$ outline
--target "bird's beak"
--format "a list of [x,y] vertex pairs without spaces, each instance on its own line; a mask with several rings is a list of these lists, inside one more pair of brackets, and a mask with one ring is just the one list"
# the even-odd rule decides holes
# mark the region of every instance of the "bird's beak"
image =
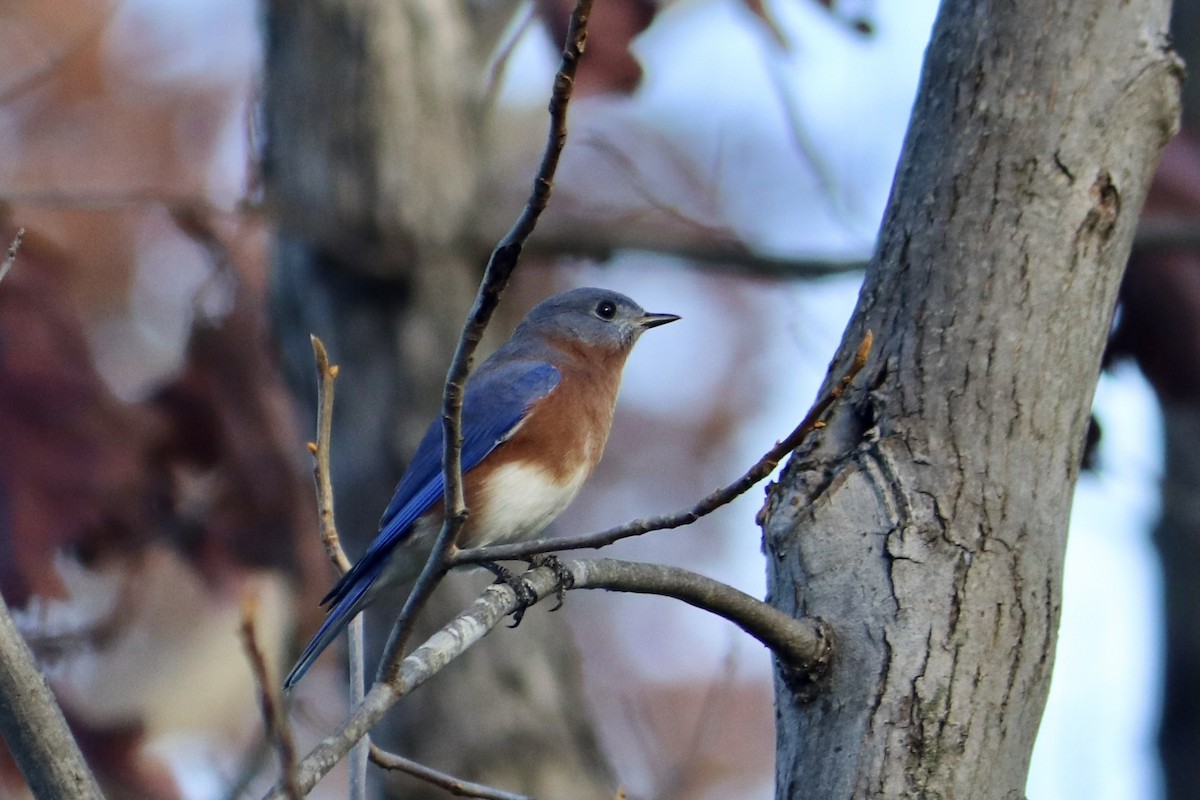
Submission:
[[636,324],[643,330],[649,329],[670,323],[681,319],[679,315],[660,313],[647,313],[636,320]]

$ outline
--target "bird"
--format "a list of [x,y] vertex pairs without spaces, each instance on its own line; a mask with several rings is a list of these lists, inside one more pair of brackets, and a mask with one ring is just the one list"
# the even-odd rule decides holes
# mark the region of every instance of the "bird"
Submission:
[[[534,307],[515,329],[511,337],[470,375],[463,390],[461,463],[464,493],[469,515],[456,543],[464,548],[523,541],[537,537],[570,504],[601,458],[610,430],[623,367],[634,345],[644,331],[681,319],[672,313],[649,313],[626,295],[600,288],[578,288],[551,296]],[[436,419],[428,428],[382,516],[377,536],[362,557],[341,577],[320,604],[327,608],[327,617],[285,680],[284,689],[292,689],[346,626],[386,588],[406,584],[420,573],[443,522],[442,425]]]

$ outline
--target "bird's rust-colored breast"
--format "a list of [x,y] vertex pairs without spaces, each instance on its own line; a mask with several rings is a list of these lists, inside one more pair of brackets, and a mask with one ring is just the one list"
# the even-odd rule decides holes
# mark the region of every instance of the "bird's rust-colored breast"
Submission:
[[505,450],[505,460],[531,461],[562,482],[570,481],[582,467],[589,474],[600,459],[610,431],[616,399],[627,352],[585,352],[578,354],[567,351],[571,357],[555,364],[563,377],[556,389],[536,404],[512,437],[498,448]]
[[[527,514],[531,520],[542,517],[545,525],[572,500],[601,457],[609,434],[626,353],[568,353],[569,357],[555,363],[562,376],[559,385],[546,397],[536,403],[514,433],[479,465],[464,476],[465,497],[472,513],[459,544],[464,545],[537,535],[537,530],[487,530],[496,526],[511,527],[507,522]],[[539,487],[512,485],[518,479],[539,482]],[[504,497],[496,496],[502,482]]]

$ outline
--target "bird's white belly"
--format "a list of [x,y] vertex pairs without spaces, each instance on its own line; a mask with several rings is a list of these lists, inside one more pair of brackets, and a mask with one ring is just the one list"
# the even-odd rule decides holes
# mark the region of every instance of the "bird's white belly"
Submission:
[[564,483],[556,482],[552,474],[527,462],[509,463],[497,469],[488,476],[479,509],[472,509],[474,519],[471,524],[477,539],[473,544],[494,544],[532,539],[541,533],[573,500],[588,475],[589,469],[581,468]]

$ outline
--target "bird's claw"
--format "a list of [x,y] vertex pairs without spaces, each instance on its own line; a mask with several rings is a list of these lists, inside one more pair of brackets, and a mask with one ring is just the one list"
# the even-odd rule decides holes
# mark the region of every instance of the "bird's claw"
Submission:
[[553,612],[559,610],[564,604],[566,593],[574,584],[574,576],[561,562],[555,554],[548,553],[534,555],[527,560],[531,568],[547,567],[552,570],[556,578],[556,604],[548,611]]
[[519,626],[528,608],[538,601],[538,595],[531,585],[521,576],[517,575],[496,562],[486,562],[481,565],[496,575],[495,583],[508,585],[516,594],[517,606],[513,613],[513,623],[507,627],[514,628]]

